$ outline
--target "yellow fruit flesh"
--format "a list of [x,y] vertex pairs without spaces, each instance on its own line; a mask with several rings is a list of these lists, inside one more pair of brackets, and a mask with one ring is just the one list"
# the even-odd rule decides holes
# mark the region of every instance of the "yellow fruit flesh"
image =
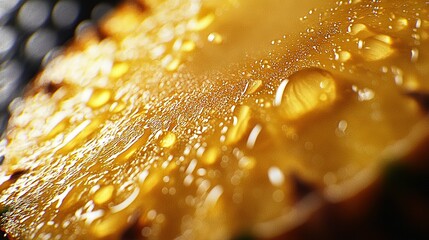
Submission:
[[[2,219],[2,227],[17,239],[79,239],[120,238],[128,228],[137,229],[138,237],[153,239],[171,239],[177,237],[201,239],[228,239],[247,231],[259,237],[271,237],[286,231],[300,222],[317,203],[297,195],[293,178],[305,182],[330,201],[343,200],[367,186],[386,159],[385,150],[400,140],[406,139],[415,126],[425,120],[425,114],[406,93],[410,91],[429,91],[429,58],[429,8],[423,1],[319,1],[226,1],[146,1],[146,11],[131,4],[118,9],[100,27],[107,36],[103,41],[91,36],[76,42],[69,52],[53,61],[36,80],[32,90],[24,100],[16,102],[8,131],[5,163],[2,167],[1,207],[9,209]],[[12,184],[11,175],[17,171],[26,172]],[[58,87],[54,92],[47,92],[47,86]]]

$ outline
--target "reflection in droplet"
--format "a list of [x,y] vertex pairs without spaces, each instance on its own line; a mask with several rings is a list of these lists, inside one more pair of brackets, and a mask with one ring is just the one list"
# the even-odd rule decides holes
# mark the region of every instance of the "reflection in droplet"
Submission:
[[364,58],[365,60],[370,61],[376,61],[381,60],[387,58],[393,54],[395,52],[391,45],[393,41],[392,38],[386,35],[376,35],[365,40],[365,43],[360,52],[360,53]]
[[[280,84],[279,88],[285,88],[281,95],[277,90],[275,102],[275,106],[279,106],[280,113],[285,119],[294,120],[299,118],[308,113],[325,106],[329,106],[336,98],[336,84],[331,74],[324,70],[313,68],[302,70],[289,76],[289,83],[285,86]],[[281,96],[281,98],[277,96]]]

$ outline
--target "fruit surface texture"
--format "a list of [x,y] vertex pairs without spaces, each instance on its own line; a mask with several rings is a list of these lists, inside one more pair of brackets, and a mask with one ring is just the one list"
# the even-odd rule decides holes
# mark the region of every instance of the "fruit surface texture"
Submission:
[[11,238],[22,239],[231,239],[249,236],[259,239],[270,239],[280,236],[307,222],[323,205],[345,202],[372,188],[387,164],[406,158],[429,134],[427,112],[429,105],[429,4],[422,0],[373,0],[324,1],[304,0],[205,0],[134,0],[121,4],[94,29],[78,35],[63,54],[54,59],[34,80],[23,97],[11,103],[12,116],[4,139],[0,141],[0,155],[5,161],[0,167],[0,187],[1,227]]

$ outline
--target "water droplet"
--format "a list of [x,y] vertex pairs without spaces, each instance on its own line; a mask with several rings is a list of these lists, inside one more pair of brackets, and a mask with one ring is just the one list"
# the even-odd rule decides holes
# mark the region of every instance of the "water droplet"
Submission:
[[252,131],[250,133],[246,144],[247,148],[251,149],[253,148],[260,133],[262,129],[262,126],[258,124],[252,129]]
[[88,99],[87,105],[92,108],[98,108],[106,104],[110,99],[112,95],[111,91],[106,89],[94,89],[89,100]]
[[351,59],[351,53],[347,51],[341,51],[335,54],[335,60],[336,60],[340,62],[346,62]]
[[366,26],[366,25],[359,23],[355,24],[353,24],[349,25],[348,29],[348,33],[354,36],[356,36],[358,35],[362,37],[368,36],[371,32],[369,30]]
[[213,188],[209,193],[208,193],[206,198],[204,202],[204,206],[211,206],[215,205],[218,200],[223,193],[223,187],[219,185],[218,185],[214,187]]
[[262,84],[262,80],[252,80],[252,81],[248,83],[246,90],[247,95],[248,94],[252,94],[256,92],[261,86]]
[[345,135],[345,132],[348,126],[348,125],[347,121],[343,120],[341,120],[338,124],[336,131],[337,136],[341,136],[340,137]]
[[358,100],[361,101],[368,101],[373,99],[375,95],[374,91],[370,90],[372,89],[365,88],[364,89],[358,90]]
[[386,35],[376,35],[376,36],[366,39],[363,47],[360,51],[360,53],[364,58],[365,60],[370,61],[376,61],[388,58],[390,56],[395,52],[391,45],[393,41],[392,41],[391,37],[390,37]]
[[111,236],[122,229],[127,222],[128,221],[124,221],[123,216],[118,214],[116,215],[109,215],[111,216],[105,218],[101,221],[97,222],[93,225],[91,227],[91,233],[97,238],[106,238],[110,236]]
[[241,140],[248,128],[248,124],[251,116],[251,110],[249,106],[243,105],[236,110],[237,113],[235,118],[236,120],[233,126],[231,126],[226,134],[225,144],[230,145],[234,144]]
[[298,71],[290,76],[288,84],[280,84],[279,89],[285,89],[281,91],[277,90],[276,99],[274,103],[275,106],[279,106],[281,115],[286,119],[291,120],[295,120],[316,109],[330,105],[336,98],[336,84],[331,74],[324,70],[313,68]]
[[173,59],[170,63],[167,64],[166,69],[168,71],[174,71],[178,69],[176,68],[178,68],[180,64],[180,60],[177,58]]
[[186,41],[184,41],[181,47],[181,50],[185,52],[190,52],[195,49],[195,45],[196,46],[194,41],[188,40]]
[[118,78],[122,77],[125,73],[127,73],[129,69],[129,65],[125,63],[118,63],[114,65],[109,75],[109,77],[114,78]]
[[421,28],[422,24],[422,20],[421,19],[417,19],[416,21],[415,28],[417,29]]
[[416,63],[419,57],[419,50],[417,48],[413,48],[411,51],[411,62],[415,63],[415,61]]
[[120,112],[125,109],[126,106],[124,102],[120,101],[119,102],[115,102],[110,106],[109,111],[113,113],[117,113]]
[[243,157],[239,160],[238,164],[240,168],[249,170],[253,168],[256,164],[256,162],[254,158],[245,156]]
[[171,132],[167,132],[162,138],[159,143],[160,146],[164,148],[169,148],[173,146],[175,144],[176,140],[176,136],[175,134]]
[[220,150],[216,147],[209,147],[204,153],[201,158],[202,162],[208,165],[211,165],[215,163],[218,158],[220,154]]
[[399,31],[401,31],[407,28],[408,26],[408,20],[405,18],[400,18],[396,20],[394,26],[393,25],[394,30]]
[[144,130],[143,134],[137,136],[130,140],[124,148],[120,151],[112,156],[111,155],[111,159],[115,159],[116,162],[120,163],[124,162],[130,158],[133,154],[143,146],[145,145],[150,135],[151,131],[148,129],[144,129]]
[[113,196],[114,190],[114,186],[112,185],[107,185],[109,186],[104,186],[99,189],[95,194],[93,200],[95,204],[101,205],[107,203]]
[[60,153],[65,153],[70,151],[71,150],[80,143],[81,143],[90,135],[97,129],[99,128],[102,122],[102,118],[95,118],[97,119],[90,120],[86,120],[84,121],[76,127],[73,131],[66,135],[64,139],[62,144],[58,147],[57,151]]
[[214,33],[210,33],[207,38],[208,41],[215,44],[221,44],[223,42],[223,38],[219,33],[213,32]]
[[202,30],[206,28],[214,21],[215,17],[216,16],[212,13],[210,13],[197,19],[192,19],[189,23],[189,29],[194,31],[198,31]]
[[280,186],[283,185],[285,178],[283,172],[277,167],[270,167],[268,170],[268,177],[272,185],[276,186]]
[[48,122],[48,124],[47,133],[43,139],[49,139],[55,136],[64,131],[69,124],[69,117],[68,119],[65,115],[59,114],[61,115],[56,115],[51,118]]

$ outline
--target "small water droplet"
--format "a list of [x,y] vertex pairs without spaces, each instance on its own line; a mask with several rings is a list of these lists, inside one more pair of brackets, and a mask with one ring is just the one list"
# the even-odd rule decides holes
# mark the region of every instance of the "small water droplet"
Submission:
[[422,24],[422,20],[421,19],[417,19],[416,21],[415,28],[417,29],[421,28]]
[[111,91],[107,89],[94,89],[89,100],[88,99],[87,105],[92,108],[98,108],[106,104],[110,99],[112,95]]
[[351,59],[351,53],[347,51],[341,51],[335,54],[335,60],[336,60],[340,62],[346,62]]
[[417,48],[413,48],[411,51],[411,62],[415,63],[415,61],[416,63],[419,57],[419,50]]
[[204,16],[197,18],[195,18],[190,21],[188,26],[190,30],[197,31],[198,31],[202,30],[206,28],[214,21],[215,17],[216,16],[212,13],[209,13]]
[[254,158],[245,156],[243,157],[239,160],[238,164],[240,168],[249,170],[253,168],[256,164],[256,160]]
[[214,164],[217,160],[220,154],[220,152],[219,148],[215,147],[210,147],[204,152],[201,158],[202,162],[208,165],[210,165]]
[[262,84],[262,80],[253,80],[249,82],[246,89],[246,93],[248,94],[252,94],[256,92],[261,86]]
[[372,89],[365,88],[364,89],[358,90],[358,100],[361,101],[368,101],[373,99],[375,95],[374,91],[370,90]]
[[221,44],[223,42],[223,38],[219,33],[213,32],[214,33],[210,33],[207,38],[208,41],[215,44]]
[[122,150],[115,154],[110,157],[110,159],[114,159],[118,163],[122,163],[129,159],[133,154],[143,146],[145,145],[151,133],[150,129],[144,129],[144,131],[142,134],[137,136],[130,140],[127,144]]
[[268,177],[272,185],[276,186],[280,186],[283,185],[285,178],[283,172],[277,167],[270,167],[268,170]]
[[118,78],[122,77],[125,73],[127,73],[129,69],[129,65],[125,63],[118,63],[113,66],[111,71],[109,75],[109,77],[114,78]]
[[252,149],[255,145],[257,139],[262,129],[262,126],[258,124],[251,130],[251,131],[247,140],[246,146],[248,147],[246,148]]
[[120,101],[119,102],[115,102],[110,106],[109,111],[113,113],[117,113],[120,112],[125,109],[126,105],[124,102]]
[[159,143],[160,146],[164,148],[169,148],[173,146],[176,142],[176,138],[177,138],[175,134],[171,132],[167,132],[161,139]]
[[90,120],[86,120],[84,121],[80,124],[72,131],[68,134],[67,134],[62,143],[58,148],[57,151],[60,153],[65,153],[70,151],[71,150],[80,143],[81,143],[97,129],[99,128],[102,122],[102,118],[95,118],[97,119]]
[[101,205],[107,203],[113,196],[114,190],[114,186],[112,185],[107,185],[109,186],[104,186],[99,189],[95,194],[93,200],[95,204]]
[[168,71],[171,71],[169,72],[177,70],[178,66],[179,68],[180,63],[180,59],[176,58],[174,59],[166,65],[165,69]]
[[49,139],[55,136],[64,131],[69,124],[69,118],[68,118],[64,115],[59,114],[54,116],[50,119],[49,118],[48,124],[49,124],[46,132],[47,132],[43,139]]
[[195,45],[196,46],[194,41],[189,40],[185,40],[187,41],[184,41],[181,47],[181,51],[186,52],[190,52],[195,49]]

